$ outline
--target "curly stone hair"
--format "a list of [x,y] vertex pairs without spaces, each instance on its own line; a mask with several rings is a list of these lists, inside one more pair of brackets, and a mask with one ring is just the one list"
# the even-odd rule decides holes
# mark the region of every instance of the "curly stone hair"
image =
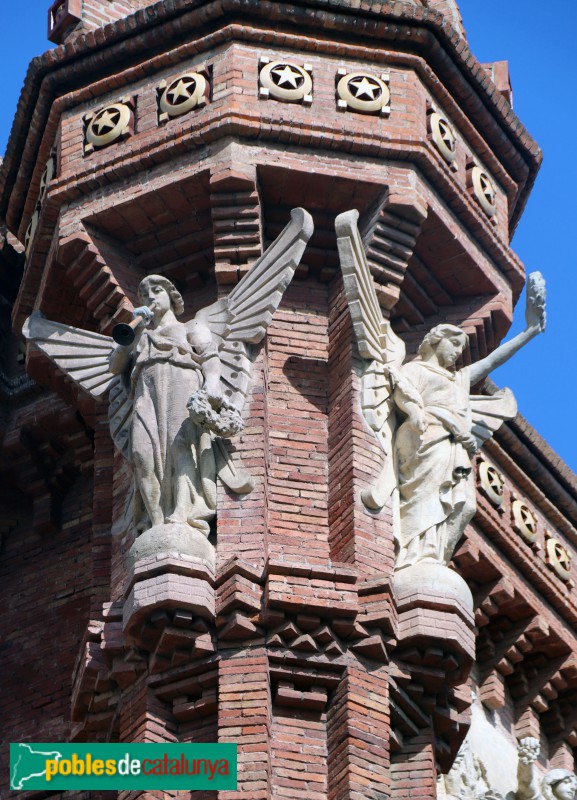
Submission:
[[184,302],[182,296],[170,280],[160,275],[152,274],[144,278],[140,283],[138,289],[138,297],[141,302],[145,302],[142,295],[142,289],[150,285],[160,285],[169,295],[171,302],[171,306],[175,316],[180,316],[184,310]]
[[463,350],[468,341],[468,337],[466,333],[456,326],[448,324],[441,324],[432,328],[425,336],[418,349],[418,353],[423,356],[433,351],[436,345],[443,339],[454,336],[459,336],[463,343]]

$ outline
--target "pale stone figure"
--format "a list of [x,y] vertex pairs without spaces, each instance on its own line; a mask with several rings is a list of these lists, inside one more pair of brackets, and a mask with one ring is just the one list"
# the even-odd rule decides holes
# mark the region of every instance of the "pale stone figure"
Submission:
[[474,754],[467,739],[461,747],[448,774],[439,776],[437,784],[437,800],[502,800],[502,796],[490,788],[485,767],[479,758]]
[[540,751],[540,745],[538,740],[529,736],[520,741],[518,752],[518,788],[515,800],[577,800],[577,775],[565,769],[554,769],[547,773],[540,781],[534,765]]
[[363,499],[368,508],[381,508],[396,490],[398,505],[396,570],[424,562],[447,565],[466,525],[475,512],[475,488],[472,474],[471,455],[506,420],[516,415],[516,404],[512,393],[506,389],[492,396],[470,396],[470,388],[504,363],[545,327],[545,296],[544,281],[538,272],[529,277],[527,296],[526,330],[477,363],[457,370],[455,364],[467,344],[467,335],[454,325],[438,325],[425,336],[415,360],[404,365],[405,347],[382,316],[356,224],[358,212],[350,211],[340,215],[336,222],[339,250],[348,300],[360,354],[365,361],[361,402],[365,418],[380,442],[385,458],[384,468],[377,484],[364,492]]
[[211,407],[218,412],[223,408],[220,362],[217,343],[207,325],[195,320],[187,326],[176,319],[185,310],[182,297],[170,281],[158,275],[150,275],[139,284],[138,297],[145,305],[134,310],[134,316],[145,320],[146,327],[140,327],[133,346],[119,346],[110,354],[110,373],[127,376],[134,401],[131,424],[130,446],[137,490],[135,501],[135,523],[139,530],[166,523],[184,523],[208,532],[208,522],[216,509],[216,463],[211,433],[191,420],[187,406],[191,398],[203,387]]
[[134,310],[136,335],[131,345],[118,345],[109,337],[50,322],[36,312],[26,322],[23,333],[74,380],[97,398],[109,392],[109,413],[112,438],[133,469],[132,521],[138,532],[165,526],[193,528],[208,536],[210,521],[216,510],[216,475],[232,490],[240,494],[253,488],[251,477],[233,465],[223,441],[242,430],[241,414],[248,389],[252,353],[251,346],[262,339],[301,258],[313,228],[311,216],[302,209],[294,209],[291,222],[229,295],[199,312],[188,324],[177,321],[184,309],[183,298],[169,280],[159,275],[149,275],[141,281],[137,293],[142,306]]

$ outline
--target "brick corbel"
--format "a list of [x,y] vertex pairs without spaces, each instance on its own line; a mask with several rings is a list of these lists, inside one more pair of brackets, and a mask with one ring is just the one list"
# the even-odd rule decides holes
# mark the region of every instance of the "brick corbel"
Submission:
[[363,242],[366,251],[368,264],[375,281],[375,286],[380,305],[389,312],[394,308],[400,295],[400,288],[423,223],[427,217],[428,211],[427,207],[414,191],[405,188],[402,194],[389,193],[368,214],[361,227]]
[[126,320],[133,306],[127,296],[125,287],[121,286],[114,273],[118,269],[126,271],[129,269],[122,254],[113,250],[93,233],[84,228],[60,241],[58,253],[58,263],[66,265],[65,275],[77,292],[79,300],[84,303],[87,310],[98,323],[99,332],[109,335],[117,322]]
[[263,252],[261,213],[261,206],[256,175],[256,168],[245,166],[241,169],[230,163],[224,166],[220,165],[213,169],[210,179],[210,200],[213,225],[215,276],[219,288],[236,284],[248,270],[251,265]]
[[103,619],[90,620],[78,655],[72,678],[71,711],[71,719],[74,724],[71,741],[104,740],[109,736],[117,721],[118,704],[120,699],[119,683],[113,676],[112,667],[114,658],[123,653],[123,646],[121,638],[111,636],[110,628],[118,625],[119,609],[112,604],[105,604]]
[[262,636],[261,618],[263,587],[262,570],[237,557],[233,557],[223,565],[218,574],[216,582],[216,623],[219,630],[219,640],[249,641]]

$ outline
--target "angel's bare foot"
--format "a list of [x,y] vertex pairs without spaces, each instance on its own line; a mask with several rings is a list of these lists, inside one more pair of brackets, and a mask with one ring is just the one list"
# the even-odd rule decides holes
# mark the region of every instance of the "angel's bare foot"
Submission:
[[209,524],[205,520],[197,519],[192,520],[187,518],[186,515],[182,515],[177,512],[175,512],[165,519],[165,524],[183,525],[194,528],[200,531],[203,535],[208,537],[210,530]]
[[174,511],[171,515],[165,518],[164,523],[167,524],[175,524],[186,525],[188,524],[186,514],[180,513],[178,511]]

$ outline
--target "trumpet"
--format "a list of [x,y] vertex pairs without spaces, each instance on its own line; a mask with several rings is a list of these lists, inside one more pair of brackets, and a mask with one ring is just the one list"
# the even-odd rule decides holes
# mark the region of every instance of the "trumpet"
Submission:
[[[133,343],[138,329],[149,322],[150,319],[141,314],[137,314],[130,323],[119,323],[115,325],[112,331],[112,337],[116,343],[123,346],[127,346]],[[154,307],[154,303],[150,307],[151,311]]]

